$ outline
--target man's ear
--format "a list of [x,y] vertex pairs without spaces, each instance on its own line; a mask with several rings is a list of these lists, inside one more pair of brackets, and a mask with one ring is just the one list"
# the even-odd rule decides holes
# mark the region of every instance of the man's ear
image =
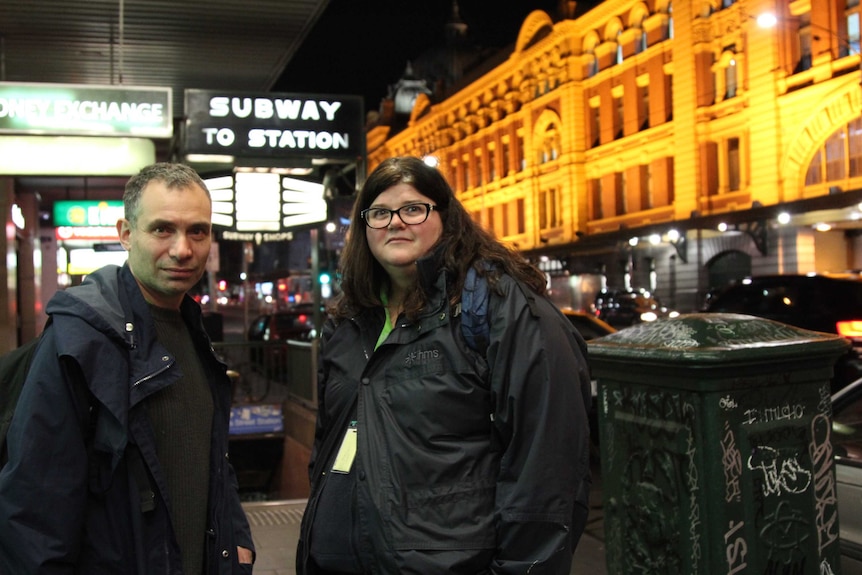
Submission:
[[123,247],[127,251],[129,251],[130,243],[129,238],[131,230],[131,226],[128,220],[124,218],[118,220],[116,225],[119,239]]

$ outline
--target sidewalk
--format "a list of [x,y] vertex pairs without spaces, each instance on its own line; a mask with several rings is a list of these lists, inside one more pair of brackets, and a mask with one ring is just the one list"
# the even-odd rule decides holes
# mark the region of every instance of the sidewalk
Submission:
[[[254,570],[255,575],[295,575],[295,552],[302,515],[306,504],[305,499],[292,501],[252,502],[244,504],[257,550],[257,558]],[[571,575],[606,575],[604,532],[601,485],[598,469],[593,471],[594,484],[591,493],[591,509],[586,530],[582,537],[574,556]]]

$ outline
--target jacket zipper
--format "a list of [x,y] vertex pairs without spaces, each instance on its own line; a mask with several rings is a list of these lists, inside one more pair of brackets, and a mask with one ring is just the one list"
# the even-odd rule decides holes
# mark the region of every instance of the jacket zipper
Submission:
[[140,384],[150,380],[162,373],[171,367],[174,363],[173,359],[172,361],[166,364],[154,372],[145,376],[137,381],[133,383],[132,388],[136,387]]

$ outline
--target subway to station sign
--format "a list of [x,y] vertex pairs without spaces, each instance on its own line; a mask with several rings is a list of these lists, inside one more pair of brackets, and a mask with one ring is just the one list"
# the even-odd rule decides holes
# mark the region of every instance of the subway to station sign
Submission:
[[16,134],[66,135],[127,136],[147,138],[170,138],[173,132],[171,88],[22,83],[0,82],[0,133]]
[[305,94],[220,92],[200,90],[185,90],[186,125],[184,149],[185,154],[231,155],[237,157],[265,158],[299,156],[309,158],[352,159],[364,154],[364,121],[361,97]]

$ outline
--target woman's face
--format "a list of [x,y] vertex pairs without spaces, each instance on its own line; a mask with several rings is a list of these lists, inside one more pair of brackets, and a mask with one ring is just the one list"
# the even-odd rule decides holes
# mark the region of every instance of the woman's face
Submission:
[[[374,229],[366,226],[366,236],[371,252],[392,278],[408,277],[414,274],[416,261],[430,252],[441,236],[443,227],[439,212],[435,209],[430,212],[424,222],[412,225],[405,224],[397,214],[393,214],[389,226],[379,229]],[[434,202],[411,185],[404,183],[399,183],[387,189],[377,196],[370,206],[372,208],[385,208],[391,210],[396,210],[410,204],[423,203],[435,206]]]

